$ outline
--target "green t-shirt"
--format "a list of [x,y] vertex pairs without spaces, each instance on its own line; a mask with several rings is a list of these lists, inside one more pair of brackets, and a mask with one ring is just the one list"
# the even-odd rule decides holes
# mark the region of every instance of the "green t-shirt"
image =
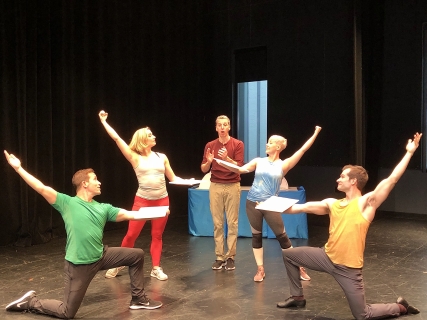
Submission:
[[65,223],[65,227],[67,235],[67,240],[65,249],[66,253],[65,259],[74,264],[88,264],[96,262],[102,257],[103,251],[103,245],[102,241],[103,237],[104,227],[107,221],[115,221],[120,208],[117,208],[109,204],[100,203],[94,200],[90,202],[85,201],[76,196],[72,197],[58,192],[56,202],[52,205],[56,210],[60,212]]

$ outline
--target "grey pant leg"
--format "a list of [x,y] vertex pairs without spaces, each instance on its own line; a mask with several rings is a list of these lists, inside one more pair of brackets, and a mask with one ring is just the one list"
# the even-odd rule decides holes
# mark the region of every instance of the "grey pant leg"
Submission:
[[64,271],[65,275],[64,302],[58,300],[48,299],[39,299],[35,298],[32,302],[31,310],[35,311],[38,313],[50,315],[58,318],[69,319],[74,318],[80,306],[87,289],[97,270],[93,269],[93,264],[87,265],[75,265],[65,260]]
[[357,319],[381,319],[385,318],[396,317],[400,315],[400,311],[397,303],[379,304],[366,304],[365,292],[362,271],[362,269],[349,268],[341,265],[334,265],[335,267],[333,274],[335,280],[339,283],[345,294],[353,315]]
[[144,253],[142,249],[128,248],[105,248],[102,258],[96,262],[91,264],[76,265],[66,261],[64,266],[65,278],[64,298],[63,302],[58,300],[35,298],[32,302],[31,310],[44,314],[66,319],[74,318],[81,304],[88,287],[93,278],[98,271],[120,266],[129,266],[129,271],[131,282],[132,297],[140,297],[144,294],[143,279],[143,269]]
[[300,247],[282,250],[285,264],[290,282],[291,291],[291,295],[295,296],[299,296],[303,295],[301,283],[299,276],[298,266],[303,266],[309,269],[328,273],[332,275],[344,291],[352,313],[356,319],[379,319],[399,316],[399,308],[396,303],[382,304],[366,304],[364,287],[362,269],[358,269],[350,268],[340,265],[333,264],[324,251],[324,248]]
[[108,247],[105,251],[102,259],[98,262],[100,265],[98,270],[106,270],[114,267],[125,266],[129,266],[129,272],[131,289],[131,293],[132,297],[136,299],[141,298],[144,294],[143,272],[144,258],[144,251],[139,248],[113,247]]

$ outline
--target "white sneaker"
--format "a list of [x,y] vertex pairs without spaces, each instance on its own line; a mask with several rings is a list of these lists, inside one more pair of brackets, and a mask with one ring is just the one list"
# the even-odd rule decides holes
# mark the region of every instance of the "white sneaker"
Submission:
[[125,268],[124,266],[120,266],[122,267],[112,268],[110,269],[106,272],[105,277],[108,278],[112,278],[116,277],[119,272]]
[[154,277],[158,279],[159,280],[167,280],[168,278],[168,276],[164,273],[162,268],[160,267],[156,269],[152,269],[151,274],[150,272],[151,277]]

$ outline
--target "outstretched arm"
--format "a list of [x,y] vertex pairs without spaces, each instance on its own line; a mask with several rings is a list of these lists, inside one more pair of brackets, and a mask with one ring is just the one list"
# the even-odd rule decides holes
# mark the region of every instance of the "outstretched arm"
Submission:
[[303,212],[308,213],[310,213],[318,215],[325,215],[329,214],[330,210],[330,206],[336,199],[329,198],[331,199],[327,199],[320,201],[307,202],[302,204],[295,204],[288,209],[284,211],[284,213],[289,214],[295,214]]
[[[170,213],[169,207],[163,211],[158,210],[157,211],[155,207],[143,207],[138,211],[130,211],[123,209],[120,210],[116,218],[116,222],[118,222],[130,220],[151,220],[161,218],[169,215]],[[150,213],[146,213],[141,211],[148,208],[151,208],[156,211],[153,215],[149,216],[147,216],[151,214]],[[163,208],[160,209],[163,210]]]
[[104,110],[100,111],[99,116],[100,120],[109,136],[114,140],[122,153],[125,157],[132,165],[132,167],[136,167],[138,164],[138,159],[137,154],[130,149],[128,145],[124,142],[113,128],[107,123],[108,113],[107,113]]
[[413,140],[409,139],[406,148],[406,152],[404,156],[392,172],[390,176],[380,182],[373,192],[368,193],[363,196],[364,200],[362,211],[365,215],[371,222],[375,214],[375,210],[383,203],[405,171],[408,165],[411,158],[418,147],[422,134],[416,133]]
[[240,167],[235,168],[233,167],[227,166],[226,164],[217,161],[218,164],[223,167],[231,171],[239,174],[243,174],[251,172],[255,170],[258,162],[259,158],[255,158],[246,164]]
[[294,167],[299,161],[301,159],[303,155],[313,144],[322,128],[316,125],[314,134],[307,140],[301,148],[290,157],[286,159],[283,161],[282,170],[285,175],[286,175],[288,171]]
[[28,185],[41,195],[47,200],[49,204],[55,203],[57,195],[56,191],[50,187],[46,186],[39,180],[33,176],[23,169],[21,165],[21,161],[12,154],[9,154],[5,149],[4,151],[5,156],[8,162],[11,166],[22,178]]

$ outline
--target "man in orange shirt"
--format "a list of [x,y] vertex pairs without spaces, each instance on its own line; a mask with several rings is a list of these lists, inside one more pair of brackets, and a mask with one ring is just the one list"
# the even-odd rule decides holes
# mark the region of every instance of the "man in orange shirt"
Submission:
[[366,304],[362,272],[366,235],[370,224],[374,218],[377,208],[384,202],[395,185],[404,173],[411,158],[418,147],[422,134],[416,133],[413,140],[409,140],[406,147],[406,154],[394,169],[390,176],[380,182],[374,191],[362,195],[361,191],[368,181],[368,174],[362,166],[346,165],[337,181],[337,189],[345,193],[345,198],[339,200],[330,198],[317,202],[308,202],[304,204],[295,204],[284,213],[295,213],[304,212],[330,216],[329,238],[324,248],[304,247],[291,248],[283,251],[283,257],[289,280],[291,297],[277,304],[278,308],[302,307],[306,305],[300,278],[299,266],[307,267],[306,268],[331,274],[343,289],[353,315],[357,319],[376,319],[392,317],[397,317],[404,314],[416,314],[420,311],[411,305],[403,298],[399,297],[395,303],[381,304]]

